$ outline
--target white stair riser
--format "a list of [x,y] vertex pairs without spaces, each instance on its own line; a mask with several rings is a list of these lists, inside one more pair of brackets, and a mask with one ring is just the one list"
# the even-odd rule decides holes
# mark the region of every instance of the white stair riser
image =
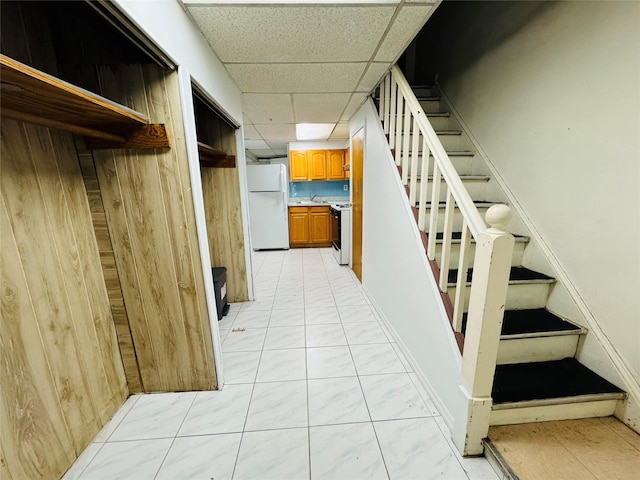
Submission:
[[[468,180],[461,177],[468,193],[474,199],[481,199],[483,200],[487,198],[486,194],[487,190],[488,181],[484,179],[476,180]],[[439,201],[445,201],[446,199],[447,193],[444,182],[441,182]],[[432,179],[429,179],[429,183],[427,187],[427,199],[431,200],[432,188]],[[419,192],[420,184],[421,180],[417,180],[417,192]],[[408,183],[410,183],[410,179],[409,177]]]
[[[453,231],[461,231],[463,223],[463,217],[461,212],[457,208],[453,215]],[[437,228],[439,232],[443,232],[444,226],[445,208],[441,207],[438,213],[438,217]],[[486,212],[489,207],[482,207],[477,210],[484,220]],[[425,224],[427,229],[429,227],[430,217],[430,210],[428,207],[425,218],[426,222]]]
[[430,97],[435,95],[432,93],[434,89],[432,87],[418,86],[412,86],[412,89],[416,97]]
[[453,117],[449,116],[429,116],[428,119],[435,131],[442,130],[452,130],[459,129],[458,124]]
[[508,364],[559,360],[569,357],[574,357],[580,336],[578,333],[573,335],[560,335],[544,337],[535,337],[512,339],[502,339],[499,343],[497,364]]
[[611,416],[614,413],[618,400],[605,400],[601,401],[593,401],[555,405],[536,406],[530,407],[493,410],[490,417],[490,425],[504,425],[539,422],[599,417]]
[[[428,113],[436,113],[444,111],[449,111],[442,103],[440,100],[420,100],[419,102],[424,111]],[[444,107],[444,110],[440,109]]]
[[[522,265],[523,256],[527,243],[527,242],[520,241],[515,243],[511,266],[518,266]],[[450,260],[450,269],[457,269],[458,267],[460,248],[460,243],[451,243]],[[442,242],[439,240],[436,248],[436,259],[440,266],[440,262],[442,247]],[[471,251],[470,252],[472,259],[475,254],[475,242],[470,244]]]
[[[485,167],[479,159],[475,159],[473,155],[465,155],[463,156],[451,156],[449,157],[454,167],[459,175],[481,175],[488,174]],[[429,170],[430,175],[433,172],[434,158],[430,155]],[[422,159],[421,154],[418,158],[418,174],[420,174],[422,166]]]
[[[473,145],[464,133],[456,133],[446,134],[442,133],[437,135],[443,147],[447,152],[454,151],[473,151]],[[418,144],[418,151],[422,152],[423,141],[421,137]],[[409,135],[408,145],[411,149],[413,139],[413,135]],[[402,137],[401,147],[404,147],[404,137]],[[395,141],[393,146],[395,147]]]
[[[507,291],[507,296],[505,310],[545,308],[549,291],[550,283],[520,283],[516,284],[510,284]],[[455,286],[450,286],[447,292],[453,304],[455,297]],[[467,287],[466,303],[463,311],[467,311],[468,307],[469,293],[470,287]]]

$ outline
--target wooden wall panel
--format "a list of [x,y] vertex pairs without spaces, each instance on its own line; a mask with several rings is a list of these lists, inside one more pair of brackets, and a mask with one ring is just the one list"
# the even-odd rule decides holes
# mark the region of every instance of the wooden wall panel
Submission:
[[103,274],[116,331],[128,386],[130,393],[142,393],[143,389],[134,346],[117,269],[101,193],[94,164],[92,151],[87,151],[82,140],[77,138],[76,143],[79,153],[79,160],[91,212],[94,231],[99,253]]
[[2,373],[12,381],[2,383],[2,449],[5,454],[9,472],[16,478],[29,471],[38,472],[25,478],[54,477],[62,473],[81,452],[124,401],[128,393],[102,275],[99,256],[91,222],[91,215],[71,135],[31,125],[2,119],[2,174],[0,178],[3,211],[2,250],[3,299],[2,304],[2,340],[9,348],[2,348]]
[[215,372],[209,322],[204,293],[192,200],[176,73],[166,74],[154,65],[98,68],[102,94],[150,116],[153,122],[165,123],[172,142],[172,149],[142,151],[124,150],[94,151],[94,157],[118,270],[145,392],[156,391],[207,390],[216,388]]
[[211,260],[214,266],[223,266],[227,268],[227,296],[229,302],[239,302],[248,301],[248,295],[244,249],[244,240],[238,172],[237,168],[202,168],[201,171],[207,230]]

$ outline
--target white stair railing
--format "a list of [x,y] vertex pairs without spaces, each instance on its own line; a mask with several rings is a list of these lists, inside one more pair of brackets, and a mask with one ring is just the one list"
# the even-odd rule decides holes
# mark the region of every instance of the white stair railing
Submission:
[[[427,256],[430,262],[437,262],[439,270],[438,286],[446,294],[449,288],[449,269],[455,211],[459,211],[463,218],[460,250],[451,324],[456,332],[462,332],[463,313],[467,311],[467,320],[462,358],[462,376],[465,384],[460,386],[467,400],[467,415],[455,419],[454,440],[464,455],[482,454],[481,441],[488,433],[492,387],[514,243],[514,236],[504,230],[511,216],[509,208],[505,205],[493,205],[486,214],[487,227],[418,100],[398,67],[394,65],[379,86],[380,116],[404,185],[409,187],[409,202],[418,209],[418,227],[427,234]],[[473,273],[468,296],[468,271],[472,263]],[[472,238],[476,243],[475,256],[471,256]],[[438,253],[437,233],[443,233]],[[445,199],[443,212],[440,203],[441,194]]]

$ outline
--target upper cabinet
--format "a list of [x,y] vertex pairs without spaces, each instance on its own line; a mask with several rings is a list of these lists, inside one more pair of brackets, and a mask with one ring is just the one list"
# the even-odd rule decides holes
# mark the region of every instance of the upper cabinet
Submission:
[[344,169],[345,165],[345,150],[292,150],[290,153],[290,181],[302,181],[317,180],[321,181],[330,180],[343,180],[346,178]]

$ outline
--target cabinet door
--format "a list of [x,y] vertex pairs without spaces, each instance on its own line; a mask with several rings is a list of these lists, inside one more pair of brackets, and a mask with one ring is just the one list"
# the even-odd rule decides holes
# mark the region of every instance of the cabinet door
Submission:
[[290,246],[292,246],[308,244],[310,240],[309,221],[309,209],[306,207],[289,207],[289,236]]
[[345,154],[345,166],[346,170],[344,172],[344,178],[346,179],[350,179],[350,168],[351,164],[350,149],[346,149]]
[[328,169],[327,180],[343,180],[344,178],[343,165],[344,167],[345,154],[344,150],[327,150],[328,156],[327,163]]
[[308,180],[308,168],[307,151],[296,151],[292,150],[290,153],[290,177],[291,181],[304,181]]
[[312,207],[311,206],[309,216],[310,242],[315,245],[329,245],[331,240],[330,225],[330,215],[328,207]]
[[309,180],[327,180],[326,150],[307,150],[308,166],[309,170],[308,177]]

